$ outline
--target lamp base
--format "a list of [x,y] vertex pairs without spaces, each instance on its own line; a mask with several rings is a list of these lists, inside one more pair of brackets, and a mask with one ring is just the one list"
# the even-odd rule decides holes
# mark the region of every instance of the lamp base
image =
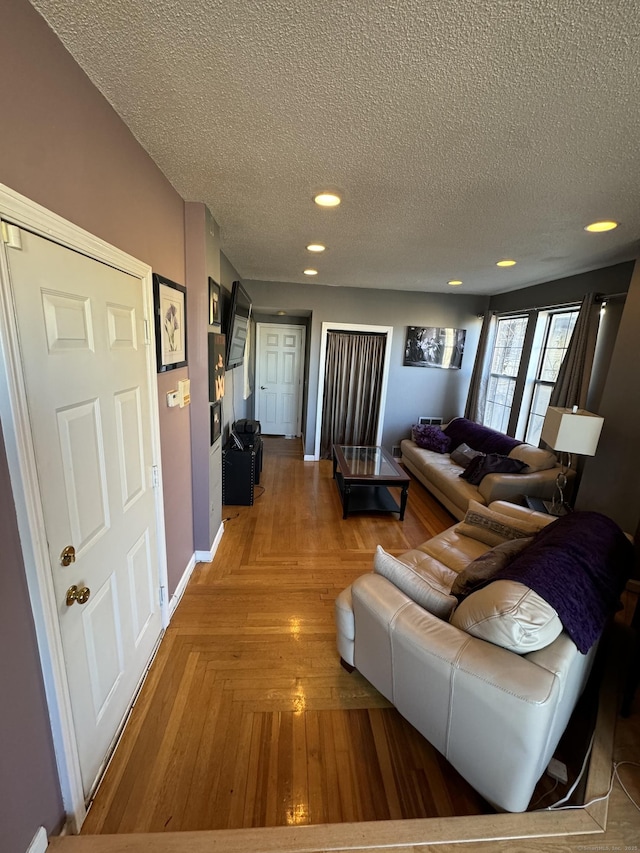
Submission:
[[563,502],[549,501],[542,501],[548,514],[558,517],[563,516],[572,512],[572,508]]

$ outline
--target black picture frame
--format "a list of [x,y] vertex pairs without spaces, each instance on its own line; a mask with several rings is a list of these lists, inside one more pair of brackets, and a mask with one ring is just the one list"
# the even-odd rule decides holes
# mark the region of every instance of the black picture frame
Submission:
[[221,401],[210,403],[211,432],[210,443],[212,445],[221,437],[222,419],[222,405]]
[[461,369],[466,335],[466,330],[462,329],[438,327],[407,327],[405,341],[403,365],[413,367],[430,367],[450,369]]
[[153,277],[155,323],[157,366],[158,373],[187,366],[187,326],[186,303],[186,288],[179,284],[154,272]]
[[208,278],[209,288],[209,325],[222,326],[221,293],[221,289],[219,284],[211,277]]

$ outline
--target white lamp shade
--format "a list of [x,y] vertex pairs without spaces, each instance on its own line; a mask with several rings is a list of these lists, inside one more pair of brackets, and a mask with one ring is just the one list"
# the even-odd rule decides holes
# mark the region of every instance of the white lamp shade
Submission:
[[604,420],[601,416],[579,409],[575,412],[571,409],[549,406],[547,410],[543,427],[541,437],[550,447],[557,451],[579,455],[594,456],[596,450]]

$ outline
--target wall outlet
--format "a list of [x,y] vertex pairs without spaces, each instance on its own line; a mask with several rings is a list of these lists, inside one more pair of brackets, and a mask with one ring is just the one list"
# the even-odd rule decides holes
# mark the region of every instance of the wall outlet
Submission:
[[564,763],[554,758],[552,758],[547,768],[547,774],[553,779],[563,784],[567,783],[568,779],[567,768]]
[[402,455],[400,446],[399,445],[396,445],[392,446],[392,456],[395,458],[401,458]]

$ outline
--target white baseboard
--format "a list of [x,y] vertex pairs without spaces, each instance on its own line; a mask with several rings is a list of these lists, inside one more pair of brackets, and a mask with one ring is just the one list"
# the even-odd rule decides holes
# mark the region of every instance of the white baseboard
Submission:
[[195,557],[196,563],[203,562],[211,562],[214,558],[223,535],[224,531],[224,523],[221,523],[213,542],[209,551],[195,551]]
[[314,454],[309,455],[305,454],[303,458],[303,461],[307,462],[308,461],[318,461],[315,456]]
[[44,827],[40,826],[36,832],[32,841],[27,849],[26,853],[44,853],[48,846],[47,834]]
[[187,584],[196,564],[196,555],[194,552],[169,602],[169,618],[170,620],[186,588]]

